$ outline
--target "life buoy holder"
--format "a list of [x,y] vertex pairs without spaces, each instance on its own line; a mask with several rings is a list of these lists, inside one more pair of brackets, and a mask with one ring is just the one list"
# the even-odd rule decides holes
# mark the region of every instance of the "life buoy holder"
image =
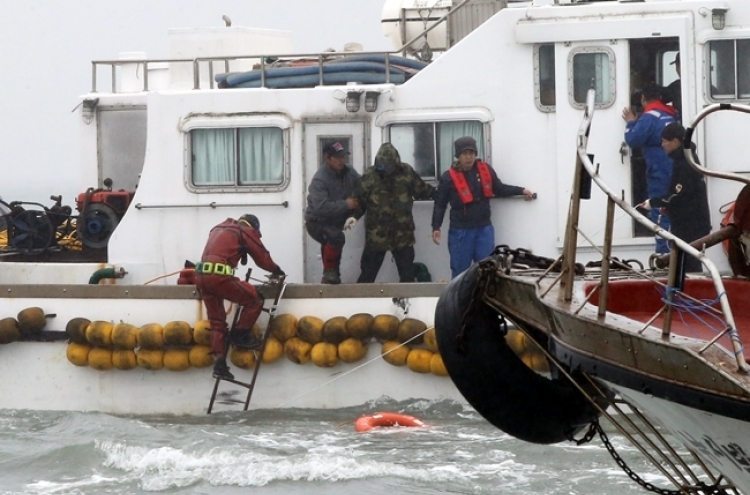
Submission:
[[572,439],[573,435],[598,418],[599,413],[573,383],[564,378],[547,378],[527,367],[508,345],[496,310],[476,299],[476,288],[480,281],[480,262],[451,281],[441,294],[436,308],[435,325],[438,347],[449,375],[461,393],[477,412],[495,426],[511,436],[531,443],[550,444]]
[[392,427],[396,426],[407,427],[424,427],[428,425],[421,420],[415,417],[403,414],[391,412],[378,412],[371,415],[364,415],[357,419],[355,423],[355,431],[362,432],[368,431],[376,427]]

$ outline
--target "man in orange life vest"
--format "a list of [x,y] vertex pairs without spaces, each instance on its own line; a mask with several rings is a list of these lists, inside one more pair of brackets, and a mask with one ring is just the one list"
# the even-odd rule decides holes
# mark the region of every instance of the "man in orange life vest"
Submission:
[[495,245],[494,229],[491,222],[490,198],[523,195],[527,201],[534,198],[534,194],[526,188],[502,184],[491,166],[477,158],[477,145],[474,138],[467,136],[456,139],[454,143],[455,155],[457,159],[446,172],[442,174],[435,197],[432,221],[432,238],[434,243],[440,245],[441,229],[447,205],[451,205],[448,239],[452,279],[469,268],[472,262],[481,260],[491,254]]
[[261,342],[250,333],[263,307],[263,300],[252,285],[235,277],[234,272],[239,260],[245,265],[249,254],[258,267],[271,272],[271,277],[277,279],[285,275],[283,271],[273,260],[261,241],[260,225],[256,216],[246,213],[237,220],[230,218],[211,229],[201,260],[196,266],[195,271],[197,275],[196,285],[207,310],[207,315],[211,325],[210,342],[211,351],[215,359],[213,374],[214,378],[230,379],[234,378],[226,363],[227,335],[226,312],[223,305],[225,299],[238,304],[241,312],[236,324],[229,333],[229,340],[233,345],[254,349],[260,347]]

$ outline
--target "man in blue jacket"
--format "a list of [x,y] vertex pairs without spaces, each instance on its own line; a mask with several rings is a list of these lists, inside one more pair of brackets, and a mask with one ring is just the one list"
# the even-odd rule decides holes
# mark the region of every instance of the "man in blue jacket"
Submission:
[[490,165],[477,158],[477,143],[470,135],[456,139],[454,143],[456,161],[452,164],[450,169],[442,174],[435,197],[432,221],[432,238],[434,243],[439,245],[441,238],[441,227],[448,204],[451,205],[448,239],[452,279],[470,267],[473,261],[479,261],[491,254],[495,246],[494,230],[491,220],[490,198],[523,195],[527,201],[535,198],[531,191],[522,187],[503,184]]
[[[668,192],[673,165],[671,159],[661,146],[661,134],[664,128],[676,120],[676,109],[661,102],[661,89],[658,85],[650,83],[642,88],[641,103],[644,109],[642,114],[637,117],[630,107],[623,109],[622,117],[626,121],[625,142],[632,148],[642,148],[646,164],[646,181],[648,197],[652,198],[665,196]],[[665,230],[669,230],[670,224],[667,216],[660,214],[659,209],[654,209],[650,211],[651,220]],[[669,253],[669,247],[666,240],[657,236],[654,250],[658,253]]]
[[321,253],[323,264],[323,277],[320,283],[329,284],[340,284],[340,262],[345,239],[344,230],[353,227],[356,222],[354,215],[360,205],[352,196],[354,188],[360,181],[360,174],[346,163],[349,153],[340,142],[332,142],[323,147],[324,165],[320,167],[313,177],[308,189],[307,206],[305,213],[306,230],[313,239],[321,244]]

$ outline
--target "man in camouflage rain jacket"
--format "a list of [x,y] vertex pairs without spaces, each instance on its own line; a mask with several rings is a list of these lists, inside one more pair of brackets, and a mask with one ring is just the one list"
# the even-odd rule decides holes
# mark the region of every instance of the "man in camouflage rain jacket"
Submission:
[[358,202],[361,210],[366,216],[366,233],[365,246],[360,262],[361,273],[357,283],[374,283],[387,251],[391,251],[396,264],[401,282],[414,282],[415,228],[412,212],[414,199],[432,199],[436,188],[424,182],[411,166],[401,161],[398,151],[389,143],[384,143],[380,148],[374,161],[374,166],[366,170],[353,195]]

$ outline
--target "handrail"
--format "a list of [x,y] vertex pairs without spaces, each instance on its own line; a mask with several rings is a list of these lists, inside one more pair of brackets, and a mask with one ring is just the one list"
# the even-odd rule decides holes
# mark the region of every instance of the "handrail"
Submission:
[[[608,186],[599,173],[599,169],[593,165],[587,153],[586,145],[594,111],[595,95],[594,89],[590,89],[587,95],[584,117],[577,133],[577,172],[582,167],[587,171],[600,189],[622,210],[641,224],[652,230],[655,234],[672,242],[674,252],[678,249],[700,260],[709,273],[713,282],[727,327],[724,333],[728,335],[733,349],[738,370],[745,373],[749,371],[743,354],[744,350],[738,334],[737,328],[724,285],[717,267],[704,253],[650,221]],[[577,237],[577,215],[568,221],[563,253],[564,279],[566,300],[569,300],[568,291],[572,291]],[[580,201],[579,189],[575,186],[571,202],[571,212],[577,212],[577,205]],[[674,281],[678,256],[672,256],[670,260],[669,277],[670,281]],[[721,107],[708,112],[702,112],[695,120],[696,122]],[[602,285],[608,284],[608,280],[602,279]],[[665,326],[667,331],[670,326],[666,322]],[[579,183],[577,175],[574,182]]]
[[741,176],[735,173],[729,172],[721,172],[710,170],[694,161],[693,155],[691,150],[692,138],[696,125],[703,120],[709,115],[718,111],[732,110],[750,114],[750,106],[741,104],[729,103],[720,103],[710,105],[705,108],[694,117],[686,131],[684,138],[684,153],[688,162],[694,169],[703,174],[712,177],[719,178],[741,182],[750,186],[750,178]]
[[214,209],[216,208],[233,207],[264,207],[281,206],[285,208],[289,206],[289,201],[284,201],[280,203],[230,203],[222,204],[214,202],[203,204],[173,204],[151,205],[145,205],[141,203],[134,204],[134,208],[139,210],[146,209],[157,209],[180,208],[202,208],[206,207]]
[[[463,1],[454,7],[453,7],[433,24],[431,26],[415,36],[407,42],[397,51],[405,54],[408,47],[417,40],[422,37],[426,37],[426,35],[438,26],[466,4],[471,0],[463,0]],[[405,21],[401,21],[405,24]]]
[[144,84],[143,91],[148,91],[148,64],[165,63],[183,63],[192,65],[194,89],[200,89],[200,62],[209,62],[210,88],[214,88],[213,71],[213,62],[224,62],[227,72],[229,62],[234,61],[259,59],[261,66],[261,79],[263,87],[265,84],[266,58],[286,59],[313,58],[317,60],[322,85],[322,66],[324,62],[333,59],[351,56],[368,55],[383,55],[386,67],[386,83],[390,81],[390,57],[399,52],[379,51],[360,51],[350,52],[325,52],[270,54],[257,54],[188,58],[134,59],[110,59],[92,61],[92,93],[98,93],[97,70],[99,66],[111,66],[112,93],[117,93],[116,88],[117,75],[115,70],[117,66],[129,64],[143,64],[144,78]]

